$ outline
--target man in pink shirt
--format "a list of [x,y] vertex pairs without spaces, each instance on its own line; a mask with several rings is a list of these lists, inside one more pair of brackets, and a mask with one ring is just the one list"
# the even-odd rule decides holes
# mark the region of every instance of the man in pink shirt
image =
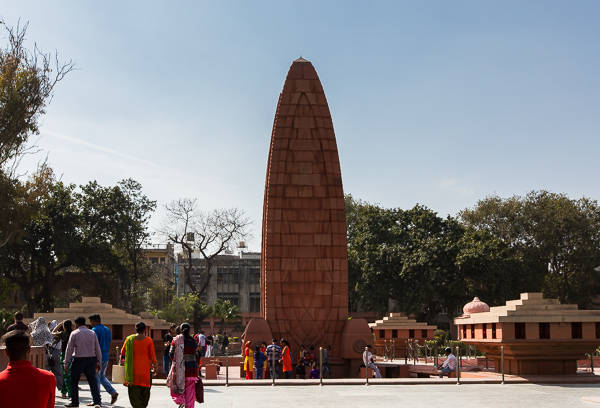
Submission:
[[0,372],[0,407],[54,408],[55,404],[55,393],[56,379],[51,372],[35,368],[28,359],[30,351],[30,335],[23,331],[15,330],[3,335],[2,340],[6,347],[4,351],[10,361],[5,371]]

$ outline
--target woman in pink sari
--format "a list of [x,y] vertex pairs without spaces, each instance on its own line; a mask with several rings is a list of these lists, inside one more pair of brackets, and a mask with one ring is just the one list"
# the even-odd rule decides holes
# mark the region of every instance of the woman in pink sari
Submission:
[[190,325],[185,323],[181,325],[181,334],[176,336],[172,343],[170,352],[170,356],[173,361],[167,380],[167,384],[170,388],[172,398],[177,405],[181,408],[186,407],[190,408],[194,406],[196,399],[195,387],[198,380],[198,365],[195,359],[195,354],[197,346],[196,342],[190,334]]

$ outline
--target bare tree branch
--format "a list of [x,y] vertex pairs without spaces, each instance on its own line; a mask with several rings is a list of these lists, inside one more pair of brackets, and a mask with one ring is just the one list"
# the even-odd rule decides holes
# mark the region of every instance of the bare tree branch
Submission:
[[[167,213],[158,231],[164,238],[179,246],[184,253],[188,264],[184,269],[184,281],[197,296],[199,301],[206,292],[210,284],[212,276],[212,268],[215,258],[237,244],[237,242],[245,239],[250,236],[249,228],[252,224],[243,211],[236,208],[226,209],[217,209],[207,212],[200,211],[196,199],[184,198],[173,201],[165,206]],[[205,270],[194,273],[193,258],[195,253],[200,255],[205,261]],[[196,327],[197,316],[199,319],[198,303],[194,313],[194,323]]]
[[0,168],[12,161],[15,167],[19,159],[29,148],[27,143],[30,136],[34,134],[39,134],[39,119],[45,112],[45,108],[52,99],[55,85],[74,69],[75,65],[72,60],[62,64],[58,58],[58,54],[44,53],[35,43],[32,52],[24,46],[28,24],[21,28],[19,24],[14,28],[8,26],[2,22],[6,31],[8,43],[5,48],[0,50]]

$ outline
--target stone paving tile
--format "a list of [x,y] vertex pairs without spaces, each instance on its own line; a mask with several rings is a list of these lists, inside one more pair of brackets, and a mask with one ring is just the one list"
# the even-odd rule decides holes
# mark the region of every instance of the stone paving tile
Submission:
[[[459,386],[454,384],[409,385],[374,385],[368,386],[357,384],[355,385],[301,386],[209,386],[205,387],[205,407],[217,408],[232,407],[282,407],[289,408],[326,407],[360,408],[375,407],[408,407],[481,408],[482,406],[494,408],[543,407],[595,407],[600,403],[600,388],[595,384],[583,385],[564,384],[560,385],[518,384],[464,384]],[[151,392],[150,408],[172,408],[177,406],[171,401],[168,388],[163,385],[154,385]],[[127,394],[127,390],[122,384],[112,384],[121,396],[113,408],[131,408]],[[88,384],[82,381],[80,406],[84,407],[91,399]],[[57,398],[55,406],[60,407],[67,401]],[[103,391],[102,396],[105,402],[109,400],[108,394]]]

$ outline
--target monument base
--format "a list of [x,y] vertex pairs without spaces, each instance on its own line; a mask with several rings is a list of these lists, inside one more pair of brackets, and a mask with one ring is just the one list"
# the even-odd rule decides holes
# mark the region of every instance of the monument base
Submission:
[[[330,358],[330,365],[334,378],[357,378],[359,375],[359,369],[362,363],[362,356],[368,343],[373,345],[373,336],[366,319],[350,319],[345,321],[345,328],[341,338],[341,343],[335,344],[331,344],[332,348],[332,352]],[[243,343],[250,341],[253,348],[264,342],[268,345],[271,344],[273,336],[272,331],[267,321],[263,317],[258,317],[250,320],[243,335]],[[292,352],[295,360],[297,351],[292,348]],[[318,348],[314,351],[318,354]]]
[[270,345],[273,337],[272,332],[268,323],[264,318],[260,317],[253,317],[248,323],[244,332],[242,336],[242,344],[244,344],[248,341],[250,341],[253,349],[257,346],[260,346],[263,341],[268,345]]
[[[505,357],[504,368],[506,374],[519,375],[572,375],[577,373],[577,360],[539,360],[517,359],[512,358],[507,360]],[[495,372],[502,372],[502,364],[501,359],[493,359],[495,367]]]
[[505,374],[522,375],[572,375],[577,373],[577,360],[585,357],[586,353],[592,353],[598,345],[595,341],[581,340],[552,341],[542,340],[520,340],[505,341],[493,340],[483,341],[479,340],[463,339],[464,343],[475,345],[479,351],[485,352],[487,357],[494,361],[494,372],[502,373],[501,347],[504,346],[504,370]]

